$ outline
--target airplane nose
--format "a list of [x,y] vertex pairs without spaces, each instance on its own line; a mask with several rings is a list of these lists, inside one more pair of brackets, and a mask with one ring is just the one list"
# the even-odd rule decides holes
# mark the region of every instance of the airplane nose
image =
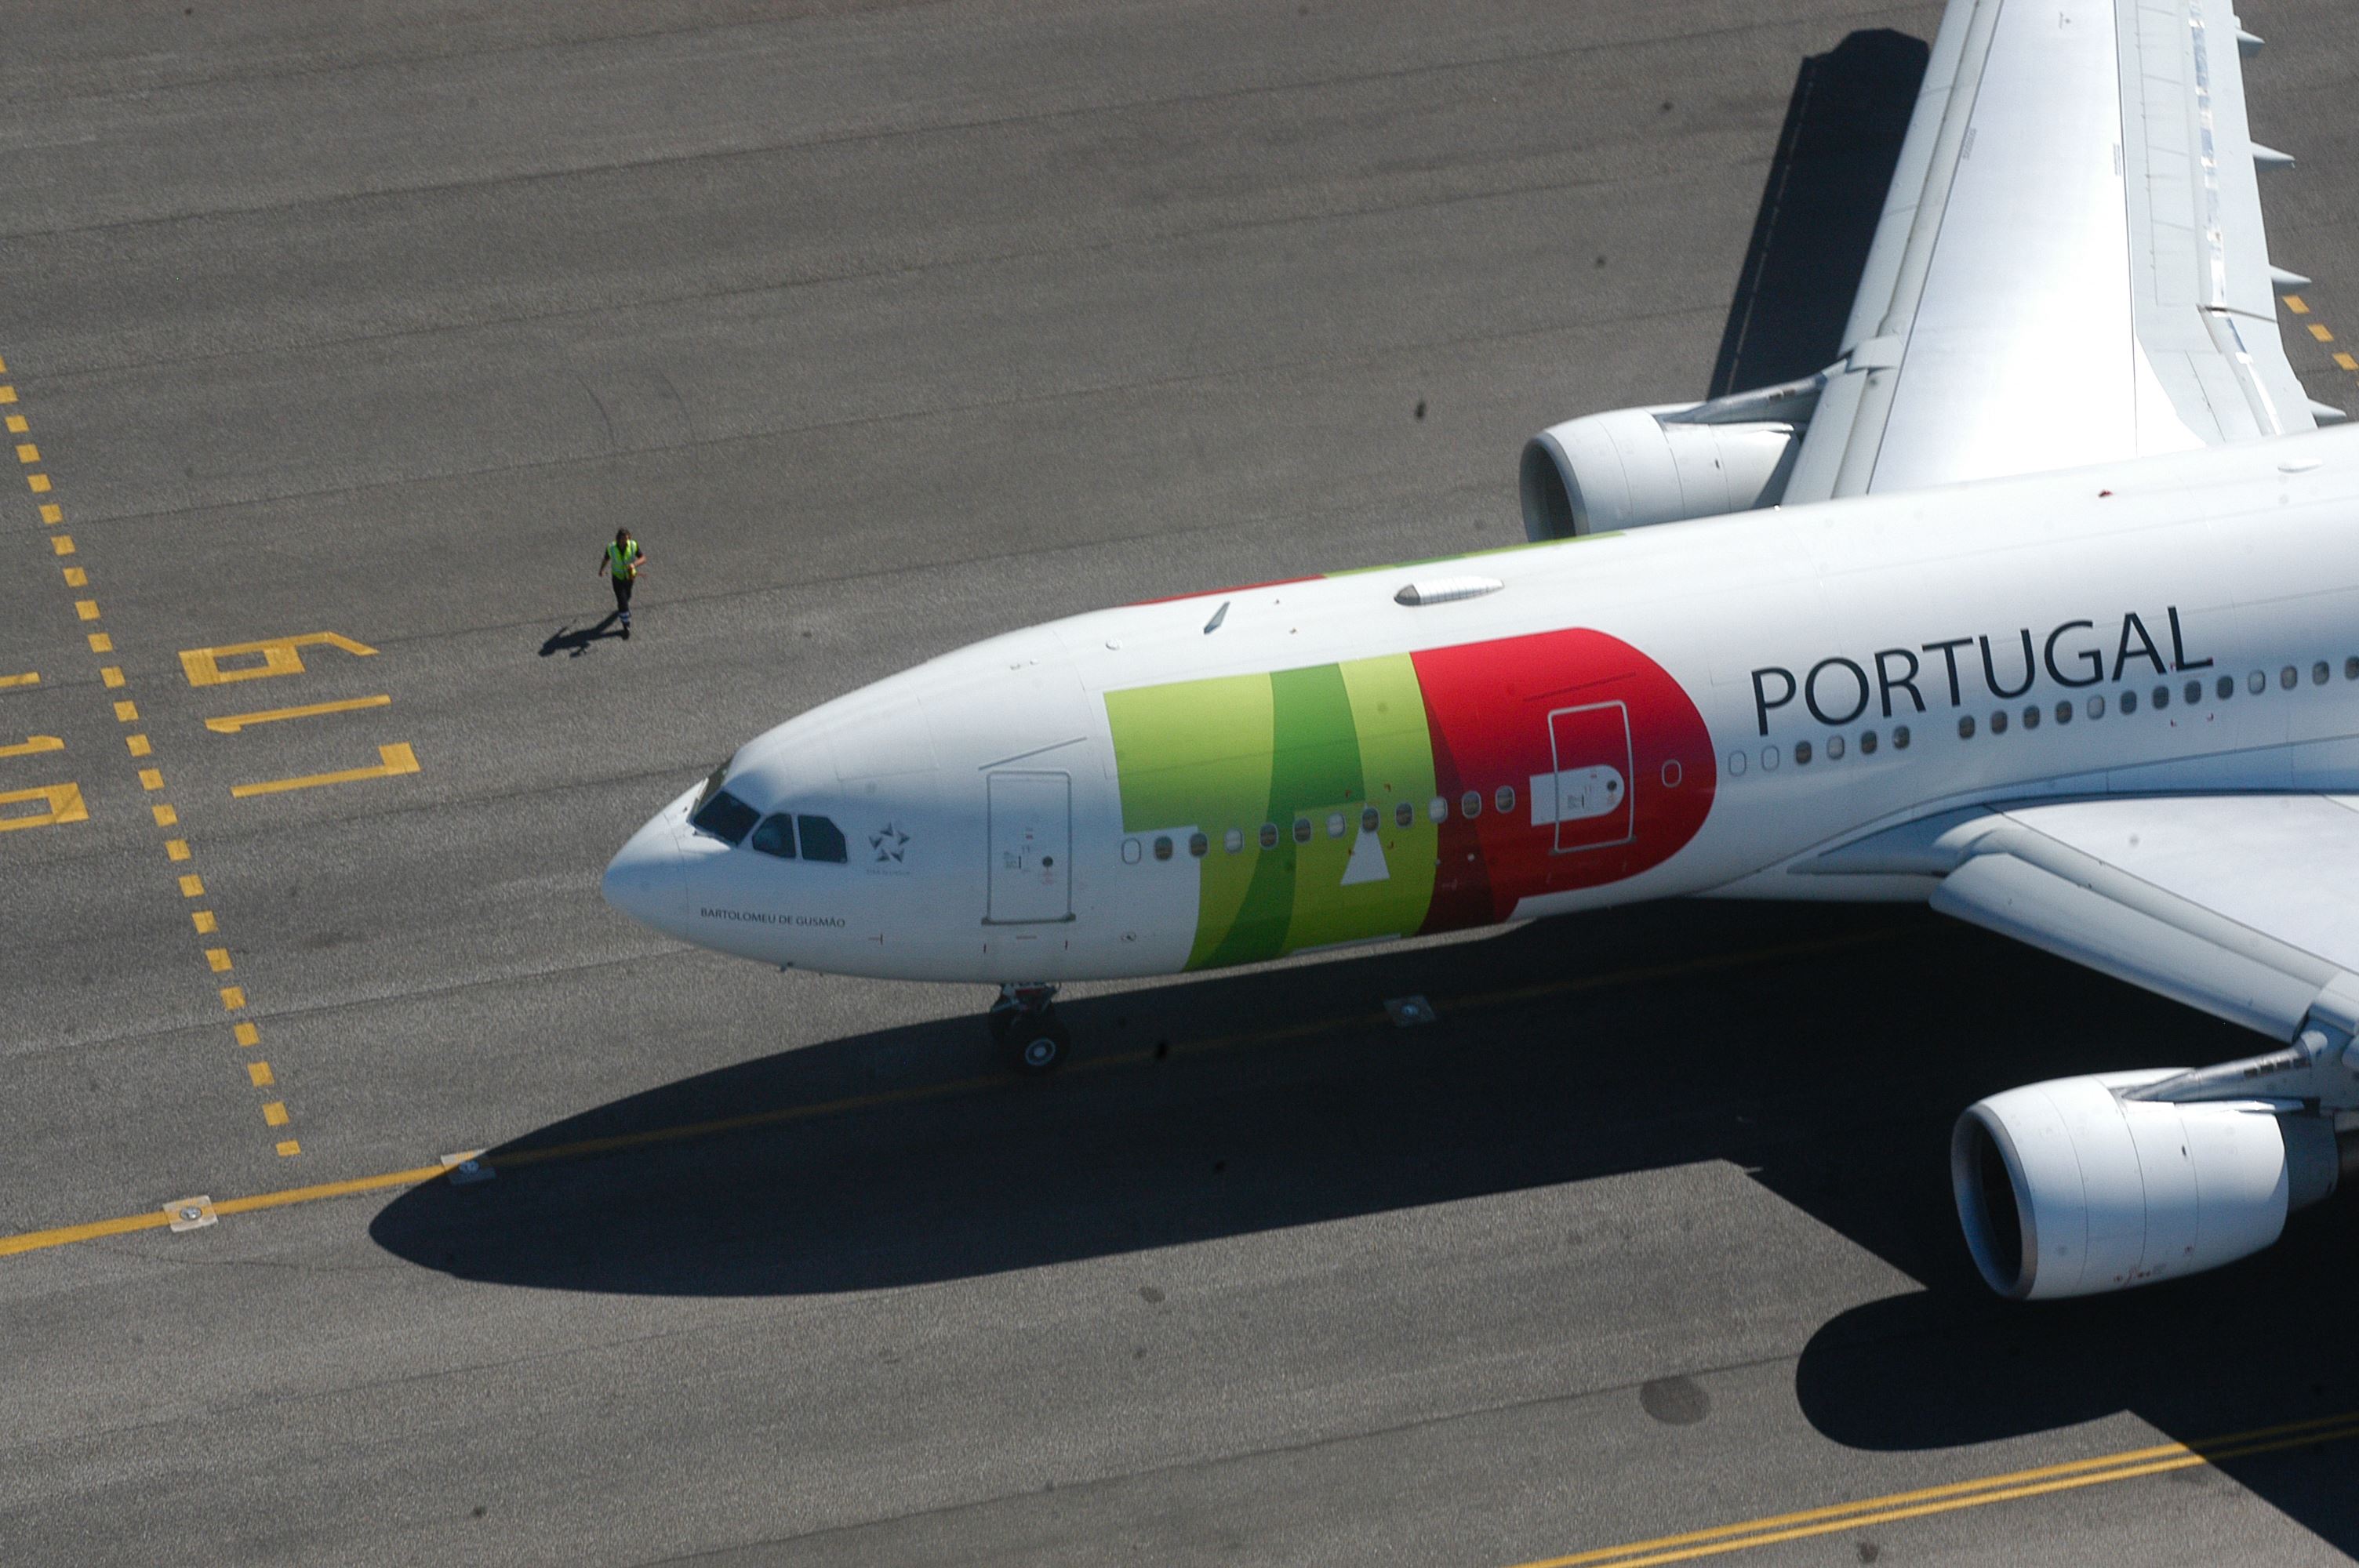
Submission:
[[677,842],[671,811],[666,811],[642,827],[615,855],[604,873],[602,889],[606,903],[635,919],[669,935],[678,935],[685,924],[686,881],[684,861]]

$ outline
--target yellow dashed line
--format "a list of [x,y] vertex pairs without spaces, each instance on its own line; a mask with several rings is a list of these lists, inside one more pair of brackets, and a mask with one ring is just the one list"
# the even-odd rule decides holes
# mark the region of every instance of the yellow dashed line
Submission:
[[37,671],[13,676],[0,676],[0,688],[36,687],[39,684],[40,678]]
[[34,473],[27,477],[28,487],[35,493],[49,493],[52,488],[49,477],[42,473]]
[[203,896],[205,890],[201,875],[191,873],[181,875],[178,880],[179,892],[184,898],[191,898]]
[[114,651],[111,635],[105,633],[96,633],[89,634],[88,641],[91,651],[95,654],[106,654]]
[[2322,343],[2334,341],[2332,332],[2321,324],[2313,322],[2309,325],[2308,330],[2316,341]]
[[135,702],[121,699],[114,704],[114,712],[119,722],[136,722],[139,717]]
[[40,506],[40,520],[46,524],[56,524],[62,521],[62,507],[56,503],[46,503]]
[[175,838],[167,841],[165,848],[168,858],[174,861],[187,861],[190,857],[190,850],[185,839]]
[[191,913],[192,926],[198,935],[214,934],[218,926],[214,914],[208,910],[199,910]]
[[17,402],[17,394],[13,385],[0,385],[0,405],[12,405]]
[[101,671],[103,684],[109,688],[121,688],[125,684],[125,679],[122,670],[115,666],[103,666]]
[[151,768],[141,770],[138,776],[144,790],[150,792],[160,791],[164,786],[164,781],[160,770]]
[[2338,367],[2346,371],[2359,372],[2359,360],[2355,360],[2348,351],[2337,351],[2332,357]]
[[264,1104],[263,1112],[266,1124],[273,1127],[285,1126],[290,1118],[283,1102],[273,1101]]
[[69,567],[62,569],[63,579],[67,586],[73,588],[86,587],[88,583],[88,576],[86,570],[79,567]]
[[147,737],[144,734],[135,734],[126,738],[126,743],[130,755],[136,758],[147,757],[151,753],[152,746]]
[[16,448],[16,455],[20,464],[29,465],[40,461],[40,456],[38,447],[31,443],[20,443]]
[[28,427],[26,420],[22,415],[11,415],[6,417],[5,424],[7,431],[12,434],[25,434]]
[[299,1142],[295,1140],[284,1140],[276,1144],[276,1152],[281,1157],[294,1157],[301,1152]]
[[205,950],[205,957],[212,972],[223,973],[230,971],[234,967],[230,954],[226,948],[213,947]]
[[2289,294],[2282,297],[2284,302],[2288,309],[2296,315],[2305,315],[2310,313],[2310,307],[2300,296]]
[[100,607],[94,600],[76,600],[74,607],[78,617],[83,621],[93,621],[101,618]]
[[252,1087],[271,1087],[276,1080],[268,1062],[254,1061],[247,1064],[247,1069]]
[[157,827],[163,827],[176,826],[178,822],[177,810],[169,805],[158,805],[151,808]]
[[252,1047],[259,1044],[258,1027],[250,1022],[240,1022],[235,1026],[234,1034],[237,1044],[242,1046]]
[[70,556],[76,552],[76,545],[70,535],[52,535],[50,539],[53,554],[60,557]]
[[225,1009],[232,1011],[242,1009],[246,1006],[246,998],[242,987],[232,986],[220,989],[220,995]]

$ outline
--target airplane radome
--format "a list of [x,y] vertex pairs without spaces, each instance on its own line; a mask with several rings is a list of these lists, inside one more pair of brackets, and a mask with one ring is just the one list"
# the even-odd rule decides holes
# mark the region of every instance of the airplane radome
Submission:
[[[659,931],[765,963],[876,977],[1000,984],[990,1023],[1020,1069],[1047,1070],[1068,1053],[1052,1000],[1060,981],[1173,973],[1668,896],[1916,900],[2255,1029],[2270,1044],[2248,1062],[2035,1084],[1970,1107],[1951,1145],[1957,1207],[1984,1278],[2017,1298],[2087,1294],[2198,1271],[2255,1251],[2359,1162],[2359,432],[2321,429],[2277,342],[2234,28],[2129,70],[2130,22],[2056,41],[2029,9],[1959,3],[1947,18],[1892,195],[1839,361],[1817,377],[1710,402],[1587,416],[1534,437],[1518,475],[1529,545],[1413,565],[1241,587],[1079,615],[964,648],[789,720],[750,742],[637,831],[606,872],[608,900]],[[2155,152],[2199,120],[2218,141],[2214,188]]]

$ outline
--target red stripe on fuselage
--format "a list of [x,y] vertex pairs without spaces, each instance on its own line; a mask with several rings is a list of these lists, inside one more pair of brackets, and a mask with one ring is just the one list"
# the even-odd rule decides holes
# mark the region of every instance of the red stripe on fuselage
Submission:
[[[1413,654],[1427,713],[1440,792],[1450,812],[1440,829],[1436,886],[1423,931],[1431,932],[1506,921],[1524,898],[1625,880],[1659,864],[1693,838],[1709,812],[1717,781],[1710,737],[1696,705],[1667,672],[1632,646],[1602,633],[1575,629]],[[1622,774],[1626,801],[1605,812],[1562,825],[1535,819],[1533,780],[1552,791],[1560,765],[1588,779],[1602,766]],[[1479,812],[1469,819],[1462,804],[1470,791],[1479,796]],[[1501,787],[1516,792],[1510,810],[1496,808]]]

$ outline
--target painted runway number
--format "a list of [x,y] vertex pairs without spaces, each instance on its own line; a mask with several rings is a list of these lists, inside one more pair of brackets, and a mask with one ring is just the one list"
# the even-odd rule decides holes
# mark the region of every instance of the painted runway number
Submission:
[[[227,645],[180,651],[179,657],[190,686],[200,688],[256,679],[307,674],[301,650],[308,647],[329,647],[356,657],[375,657],[377,650],[335,633],[317,632]],[[377,762],[341,770],[238,784],[231,789],[233,798],[243,799],[330,785],[390,778],[420,772],[414,750],[407,741],[376,745]],[[391,706],[389,694],[375,694],[367,697],[253,710],[207,718],[206,730],[218,734],[238,735],[255,726],[359,712]]]

